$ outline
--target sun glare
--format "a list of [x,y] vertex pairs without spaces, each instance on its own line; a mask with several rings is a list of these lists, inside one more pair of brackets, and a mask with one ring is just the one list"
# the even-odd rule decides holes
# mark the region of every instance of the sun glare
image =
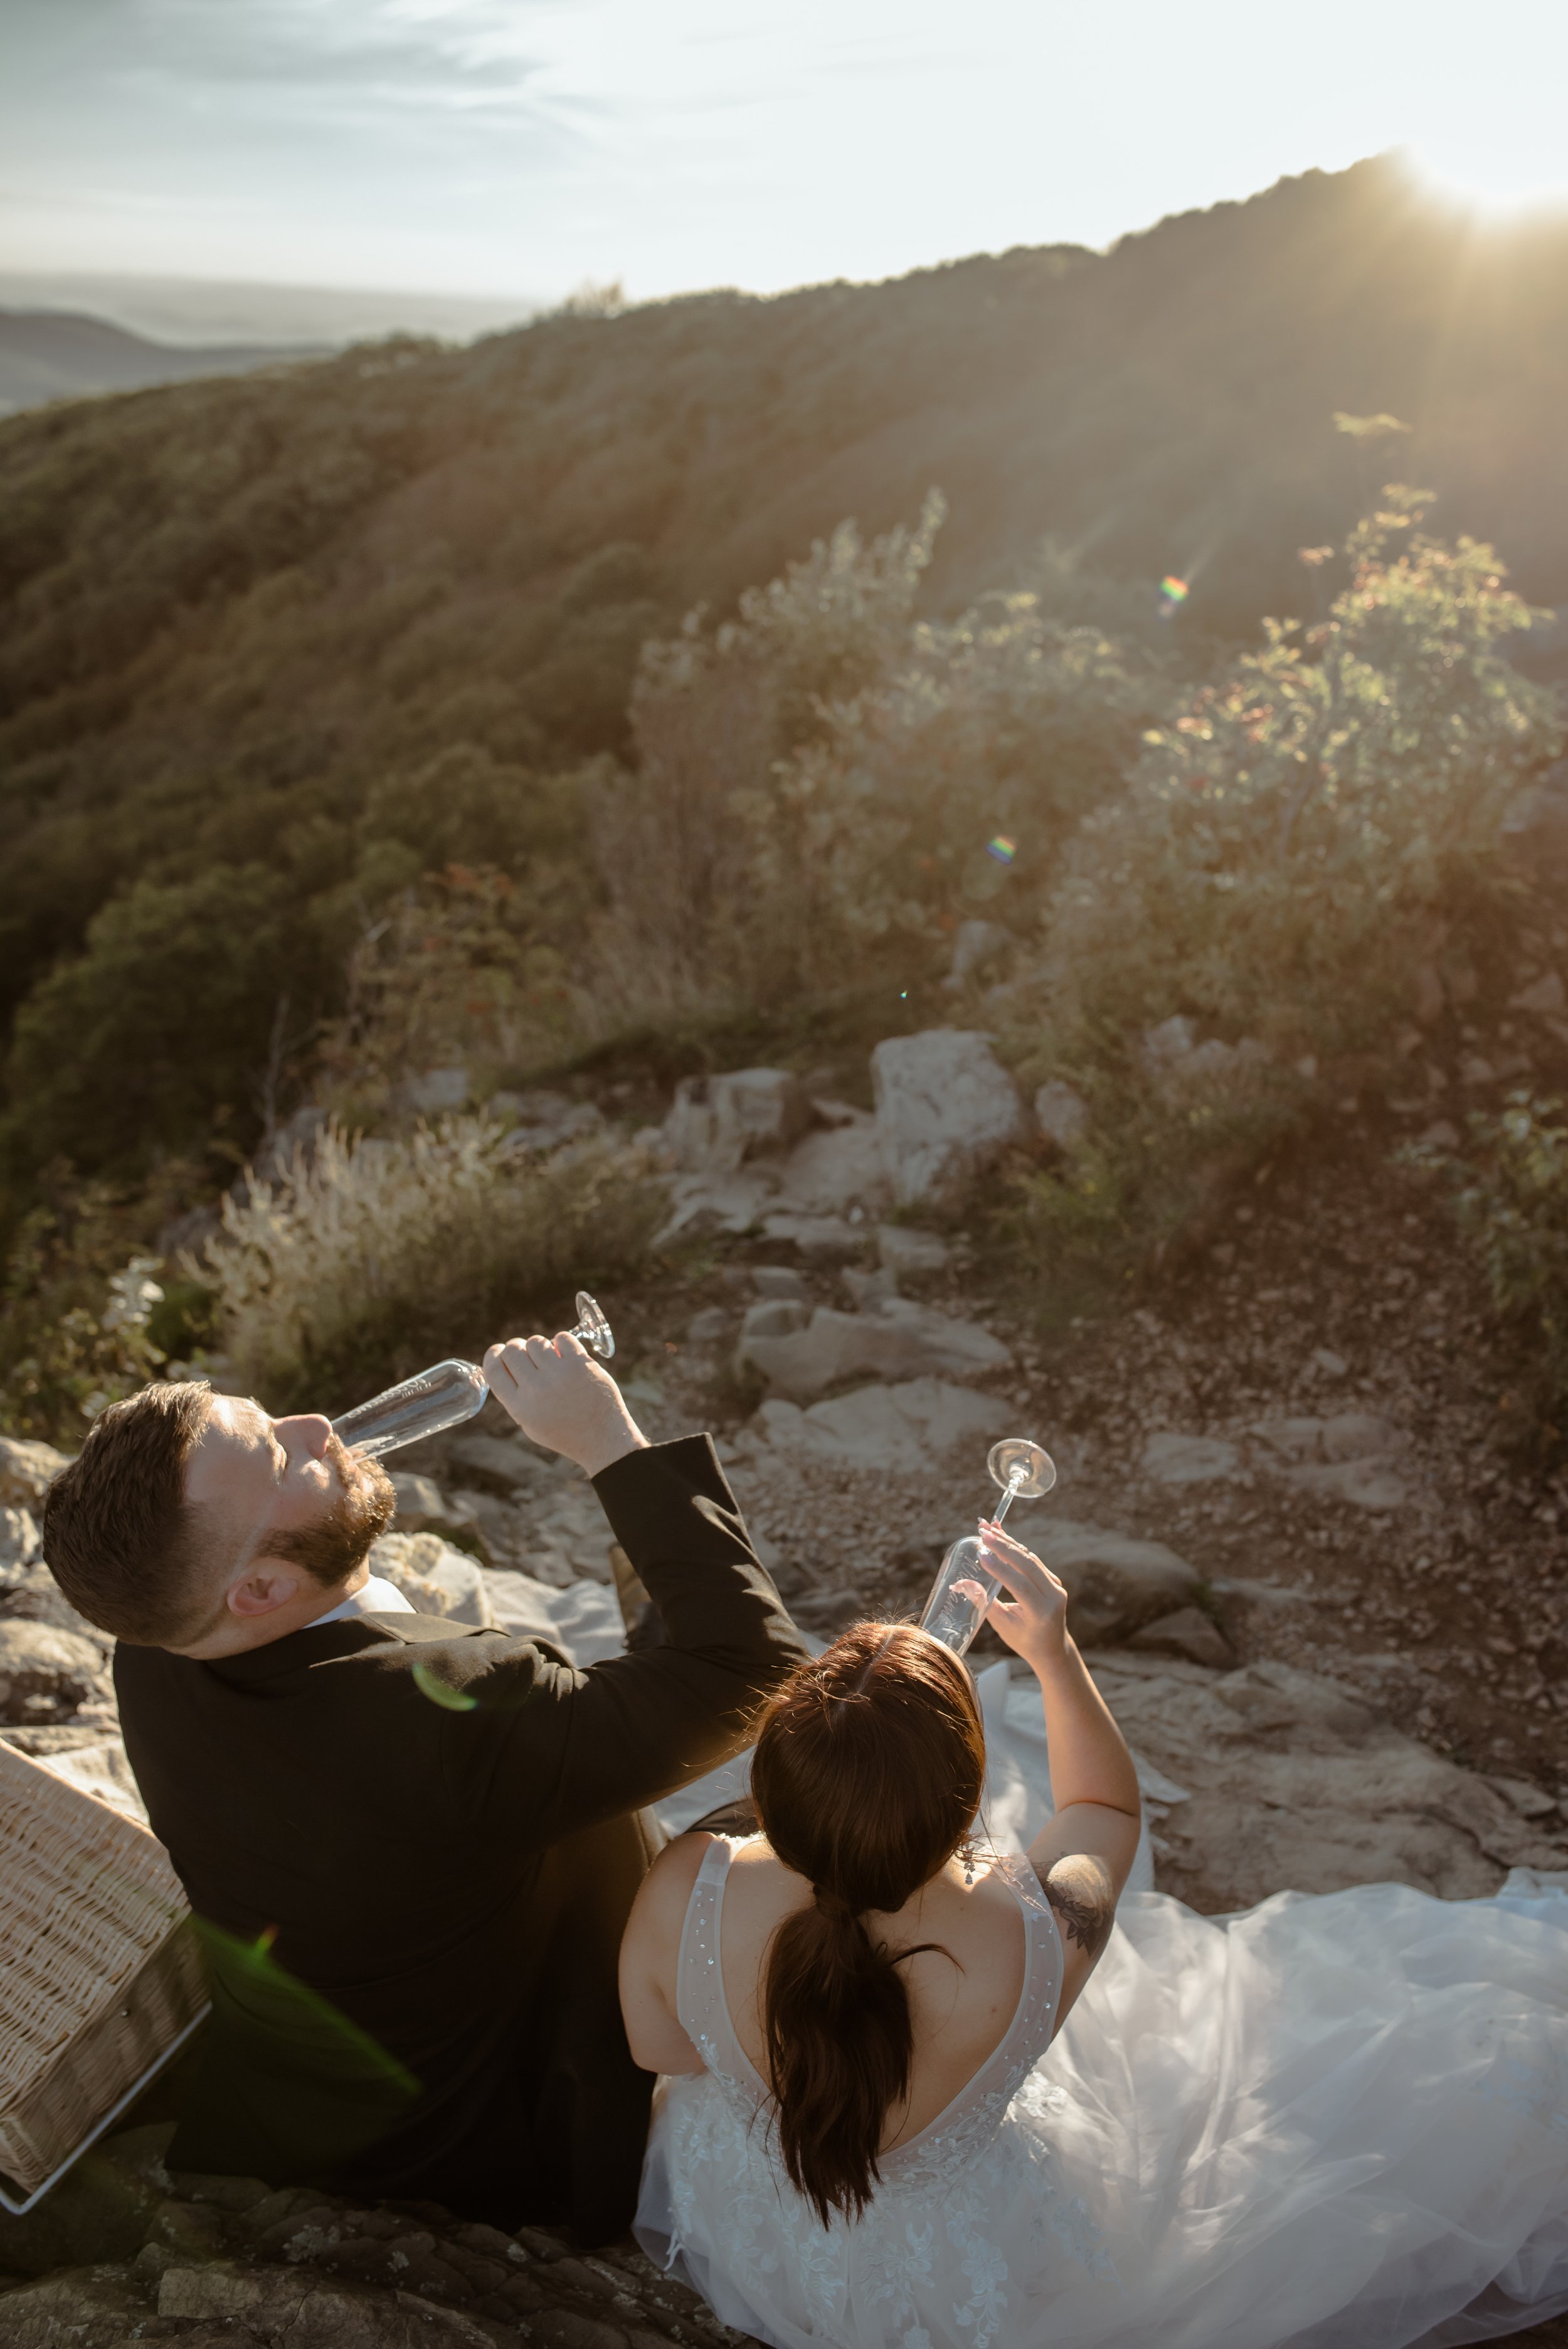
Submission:
[[1508,218],[1533,212],[1568,208],[1568,150],[1559,145],[1551,152],[1528,140],[1511,151],[1494,142],[1482,145],[1447,140],[1415,144],[1408,153],[1412,170],[1424,183],[1489,218]]

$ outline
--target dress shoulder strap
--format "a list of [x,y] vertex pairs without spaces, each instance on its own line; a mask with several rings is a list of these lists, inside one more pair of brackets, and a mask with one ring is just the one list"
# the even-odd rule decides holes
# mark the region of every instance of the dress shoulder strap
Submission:
[[1026,1980],[1017,2012],[1005,2044],[1010,2059],[1032,2064],[1049,2044],[1055,2030],[1066,1959],[1055,1914],[1026,1854],[999,1856],[996,1865],[1013,1889],[1023,1913],[1026,1937]]
[[706,1850],[688,1899],[677,1961],[676,2010],[680,2025],[712,2066],[728,2035],[727,2010],[720,1966],[719,1927],[723,1893],[734,1847],[729,1838],[716,1837]]

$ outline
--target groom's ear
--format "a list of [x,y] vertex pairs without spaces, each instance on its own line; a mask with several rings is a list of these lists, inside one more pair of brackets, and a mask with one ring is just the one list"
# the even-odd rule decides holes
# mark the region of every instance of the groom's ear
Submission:
[[294,1599],[300,1586],[300,1568],[263,1558],[255,1560],[242,1578],[228,1588],[225,1606],[232,1615],[243,1620],[254,1620],[275,1610]]

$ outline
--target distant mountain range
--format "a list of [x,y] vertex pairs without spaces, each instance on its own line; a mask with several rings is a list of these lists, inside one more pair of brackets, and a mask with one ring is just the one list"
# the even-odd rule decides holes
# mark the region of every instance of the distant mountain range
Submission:
[[329,347],[325,344],[178,346],[152,340],[96,317],[67,311],[0,309],[0,415],[15,413],[57,399],[150,388],[201,377],[246,373],[263,367],[319,356]]

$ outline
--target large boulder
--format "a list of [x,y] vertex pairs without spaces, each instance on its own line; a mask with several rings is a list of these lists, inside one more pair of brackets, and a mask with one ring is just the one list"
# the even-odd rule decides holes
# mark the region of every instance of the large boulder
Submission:
[[781,1211],[834,1216],[858,1205],[871,1210],[884,1205],[890,1194],[887,1174],[877,1121],[869,1113],[846,1105],[832,1104],[831,1122],[797,1141],[779,1170],[778,1199]]
[[1028,1123],[1012,1080],[994,1058],[989,1037],[980,1032],[940,1030],[883,1040],[872,1053],[872,1069],[876,1117],[886,1167],[898,1205],[956,1206],[973,1181],[1009,1145],[1026,1139]]
[[1030,1547],[1068,1588],[1068,1625],[1080,1645],[1099,1646],[1122,1640],[1147,1624],[1193,1604],[1202,1584],[1198,1571],[1163,1544],[1136,1539],[1086,1523],[1056,1517],[1030,1532]]
[[983,1327],[904,1299],[882,1299],[878,1310],[849,1315],[830,1308],[818,1308],[807,1327],[787,1335],[743,1337],[740,1361],[759,1371],[779,1394],[801,1402],[821,1395],[830,1387],[859,1378],[887,1380],[976,1375],[1010,1365],[1013,1357],[1006,1345]]
[[0,1721],[19,1724],[71,1711],[104,1692],[98,1649],[72,1631],[26,1619],[0,1619]]
[[26,1509],[35,1516],[38,1516],[48,1484],[68,1463],[68,1456],[45,1443],[0,1437],[0,1505]]

